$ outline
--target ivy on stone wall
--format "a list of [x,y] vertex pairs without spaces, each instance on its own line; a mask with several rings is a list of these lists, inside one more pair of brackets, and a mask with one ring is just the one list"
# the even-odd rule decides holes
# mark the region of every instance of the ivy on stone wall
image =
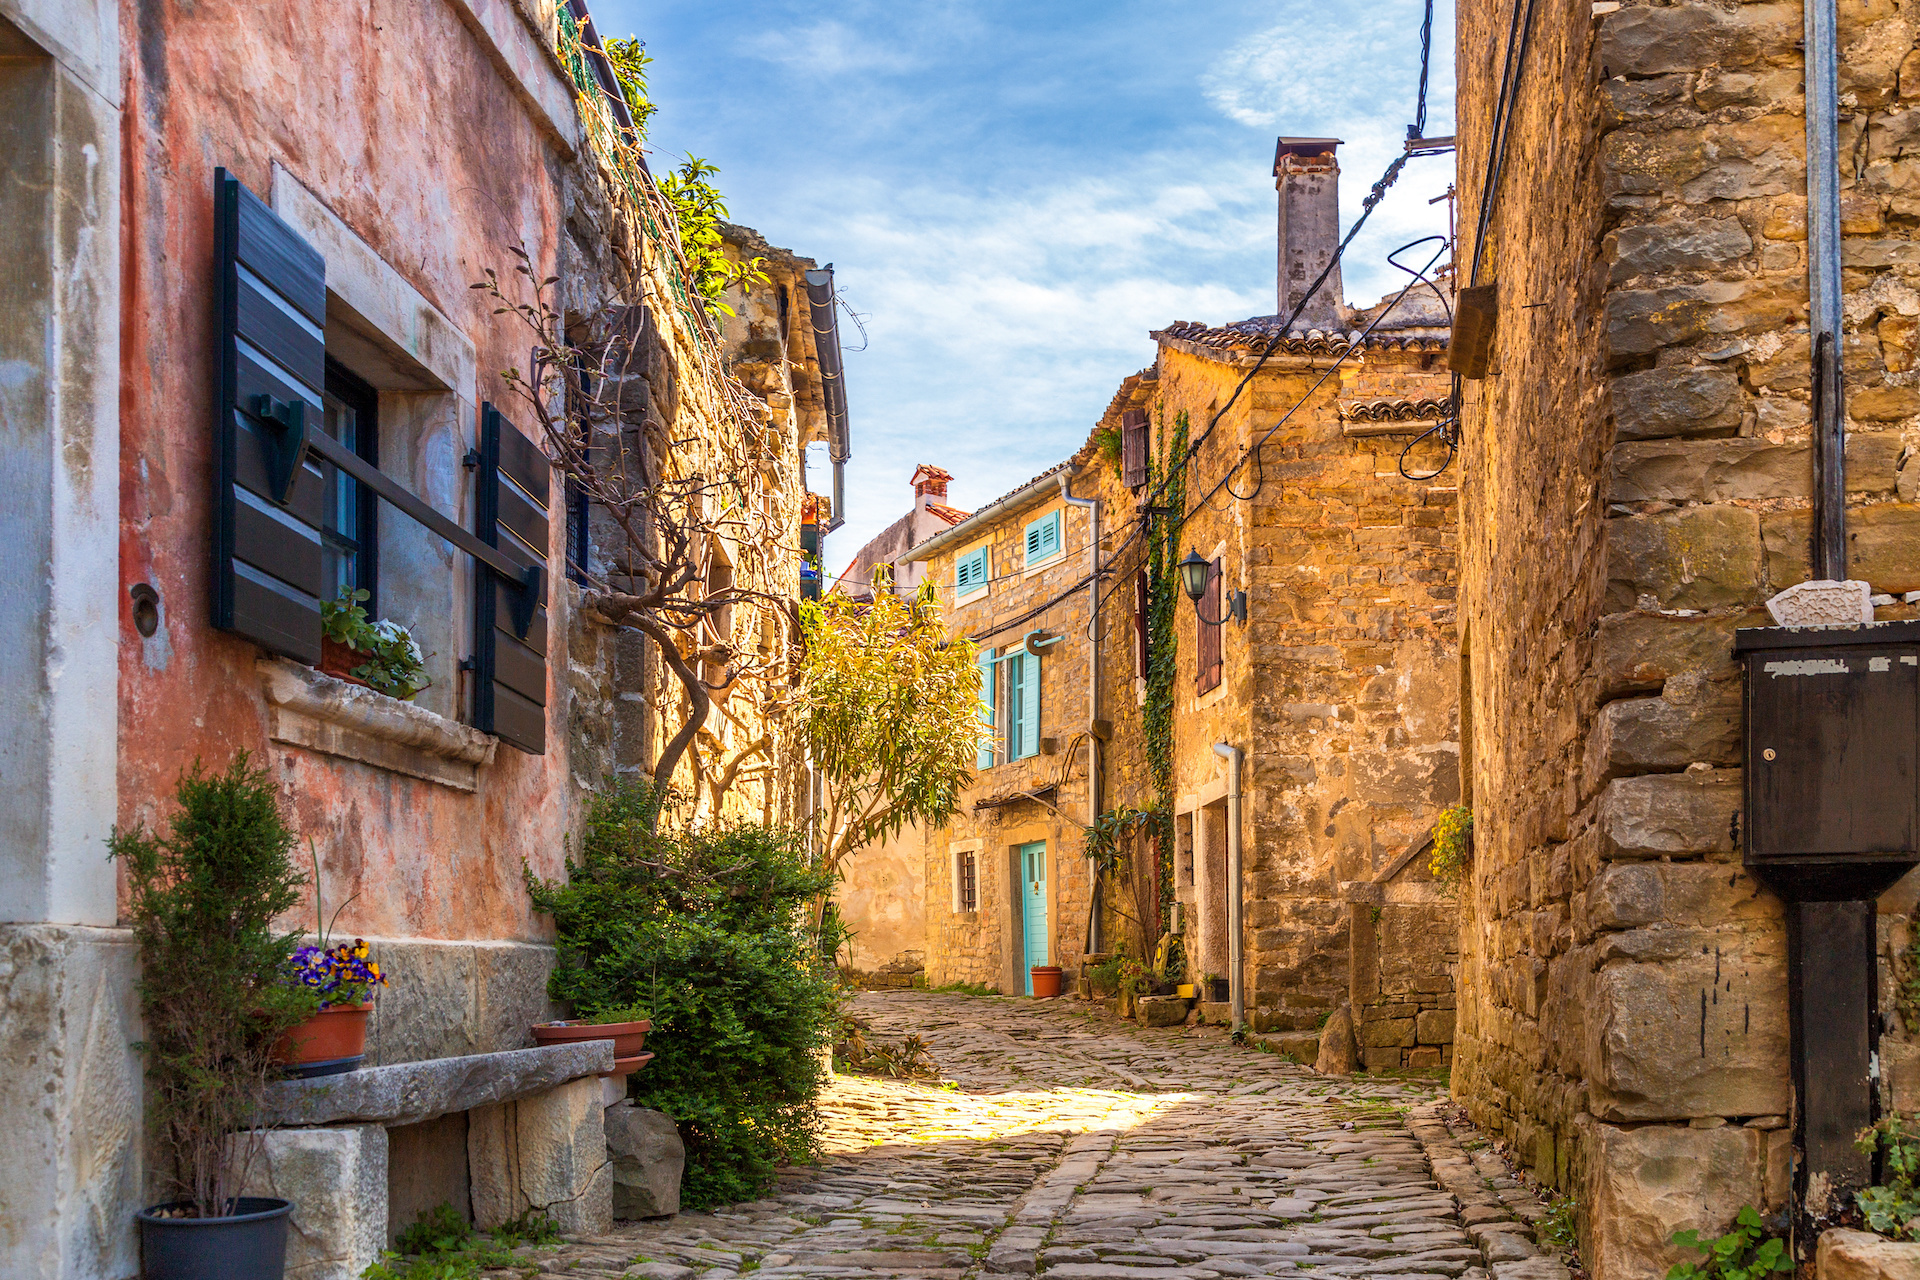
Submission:
[[1173,760],[1174,689],[1178,670],[1177,605],[1183,594],[1178,573],[1180,531],[1183,521],[1190,424],[1186,411],[1177,412],[1170,434],[1162,417],[1159,427],[1160,449],[1149,465],[1148,490],[1158,511],[1148,516],[1147,557],[1148,591],[1148,653],[1145,702],[1142,717],[1147,760],[1156,796],[1152,817],[1158,838],[1163,932],[1169,926],[1173,889]]

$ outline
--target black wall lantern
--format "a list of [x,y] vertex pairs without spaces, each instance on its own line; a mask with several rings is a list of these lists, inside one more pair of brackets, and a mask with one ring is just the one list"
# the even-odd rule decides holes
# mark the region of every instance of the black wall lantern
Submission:
[[1200,603],[1206,592],[1209,576],[1213,569],[1212,562],[1202,558],[1196,550],[1190,550],[1189,555],[1177,564],[1185,592],[1195,604],[1196,612],[1207,625],[1221,625],[1228,617],[1243,624],[1247,621],[1247,592],[1237,590],[1223,594],[1224,616],[1209,619],[1200,614]]

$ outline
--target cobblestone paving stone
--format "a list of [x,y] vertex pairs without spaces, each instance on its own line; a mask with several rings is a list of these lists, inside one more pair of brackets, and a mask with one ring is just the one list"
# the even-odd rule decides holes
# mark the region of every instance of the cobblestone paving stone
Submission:
[[1533,1201],[1474,1165],[1449,1125],[1438,1084],[1425,1079],[1329,1079],[1275,1055],[1233,1045],[1219,1028],[1144,1029],[1084,1004],[890,990],[861,995],[856,1007],[882,1039],[916,1032],[928,1041],[945,1085],[839,1075],[822,1100],[826,1126],[820,1164],[785,1170],[765,1200],[644,1223],[532,1253],[528,1261],[548,1274],[678,1280],[919,1277],[931,1280],[1040,1275],[1050,1280],[1204,1280],[1211,1277],[1461,1277],[1465,1280],[1565,1280],[1567,1269],[1532,1250]]

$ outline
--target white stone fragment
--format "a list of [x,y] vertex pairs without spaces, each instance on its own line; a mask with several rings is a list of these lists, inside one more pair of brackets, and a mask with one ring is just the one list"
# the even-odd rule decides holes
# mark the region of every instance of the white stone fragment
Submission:
[[1896,601],[1896,597],[1890,594],[1876,594],[1870,597],[1870,603],[1874,608],[1893,605]]
[[1777,594],[1766,603],[1776,625],[1792,627],[1831,625],[1855,625],[1874,621],[1869,583],[1858,580],[1817,580],[1797,584]]

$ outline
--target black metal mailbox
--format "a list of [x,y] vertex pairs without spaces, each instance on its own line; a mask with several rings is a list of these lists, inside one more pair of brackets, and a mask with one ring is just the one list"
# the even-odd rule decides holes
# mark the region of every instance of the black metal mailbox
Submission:
[[1736,631],[1735,651],[1745,666],[1743,857],[1747,868],[1785,900],[1798,1216],[1805,1226],[1847,1200],[1847,1191],[1873,1182],[1873,1160],[1854,1140],[1878,1115],[1878,1022],[1875,899],[1920,861],[1920,622],[1891,622],[1846,627],[1756,628]]
[[1735,652],[1745,660],[1745,806],[1742,844],[1746,866],[1784,898],[1793,901],[1835,901],[1874,898],[1920,861],[1920,622],[1890,622],[1849,627],[1755,628],[1736,631]]

